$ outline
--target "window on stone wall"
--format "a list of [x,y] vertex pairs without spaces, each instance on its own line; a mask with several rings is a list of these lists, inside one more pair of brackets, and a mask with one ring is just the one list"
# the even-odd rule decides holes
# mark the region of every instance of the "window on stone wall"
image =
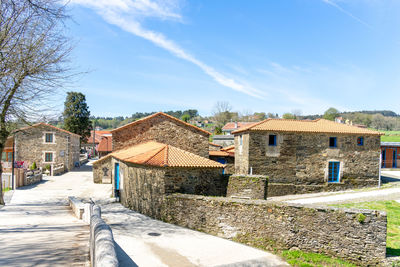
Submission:
[[53,162],[53,153],[51,152],[46,152],[45,155],[45,162]]
[[329,147],[337,147],[337,138],[335,137],[330,137],[329,140]]
[[5,162],[6,160],[6,152],[2,152],[2,154],[1,161]]
[[53,133],[46,133],[45,136],[45,142],[48,143],[53,143],[53,139],[54,141],[53,137]]
[[363,146],[364,144],[364,138],[362,137],[358,137],[357,140],[357,145],[359,146]]
[[276,146],[276,135],[269,135],[269,146]]

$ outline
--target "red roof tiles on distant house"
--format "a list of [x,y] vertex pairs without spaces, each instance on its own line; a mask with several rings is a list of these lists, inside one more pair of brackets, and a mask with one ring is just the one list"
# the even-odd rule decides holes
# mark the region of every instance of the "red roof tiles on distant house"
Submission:
[[111,152],[112,150],[112,136],[103,136],[99,144],[98,149],[99,152]]
[[226,130],[236,130],[240,129],[244,127],[247,127],[251,125],[255,124],[255,122],[229,122],[225,124],[222,129],[223,131]]
[[211,135],[211,133],[198,127],[191,124],[185,122],[181,120],[162,112],[159,112],[154,114],[138,120],[125,125],[120,127],[113,130],[111,130],[111,133],[115,132],[130,126],[132,125],[139,124],[145,121],[158,116],[163,116],[172,120],[178,123],[183,125],[188,126],[198,131],[200,131],[209,135]]
[[216,168],[222,168],[225,166],[219,163],[173,146],[160,143],[153,141],[148,142],[136,145],[116,151],[98,160],[94,164],[101,162],[108,158],[113,157],[122,161],[128,162],[141,165],[146,165],[160,167],[193,167]]

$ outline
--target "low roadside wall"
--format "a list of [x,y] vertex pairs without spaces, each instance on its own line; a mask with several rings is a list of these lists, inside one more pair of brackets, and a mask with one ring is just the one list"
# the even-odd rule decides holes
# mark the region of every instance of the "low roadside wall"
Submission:
[[90,252],[90,259],[92,267],[118,267],[119,265],[118,259],[116,254],[115,245],[111,228],[105,222],[101,217],[101,210],[100,206],[93,204],[88,203],[84,203],[78,199],[70,196],[68,198],[70,206],[74,214],[77,218],[81,219],[90,225],[90,236],[89,240]]
[[250,245],[268,248],[289,249],[295,249],[326,254],[342,258],[350,261],[375,265],[382,261],[386,255],[386,237],[387,217],[385,212],[368,210],[348,209],[342,209],[331,207],[310,207],[306,206],[271,202],[263,200],[249,200],[177,194],[166,196],[164,204],[162,217],[164,221],[233,240]]
[[245,176],[241,175],[230,175],[227,190],[227,197],[232,197],[254,199],[267,199],[268,178],[267,176],[253,175],[249,175]]

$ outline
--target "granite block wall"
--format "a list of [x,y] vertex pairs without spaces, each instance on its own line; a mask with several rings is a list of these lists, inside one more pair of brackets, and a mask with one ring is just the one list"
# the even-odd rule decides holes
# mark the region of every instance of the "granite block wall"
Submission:
[[330,255],[358,263],[364,266],[369,265],[379,265],[386,256],[386,237],[387,217],[385,212],[368,210],[342,209],[327,207],[309,207],[297,205],[288,205],[261,200],[248,200],[176,194],[165,197],[162,219],[167,222],[190,228],[251,245],[255,243],[267,247],[281,249],[297,249]]

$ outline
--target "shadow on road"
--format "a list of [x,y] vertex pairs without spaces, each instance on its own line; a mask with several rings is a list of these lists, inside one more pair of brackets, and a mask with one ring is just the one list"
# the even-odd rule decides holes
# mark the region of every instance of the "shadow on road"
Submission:
[[117,256],[119,263],[120,266],[129,267],[138,267],[138,265],[132,260],[118,244],[119,243],[115,242],[115,245]]

